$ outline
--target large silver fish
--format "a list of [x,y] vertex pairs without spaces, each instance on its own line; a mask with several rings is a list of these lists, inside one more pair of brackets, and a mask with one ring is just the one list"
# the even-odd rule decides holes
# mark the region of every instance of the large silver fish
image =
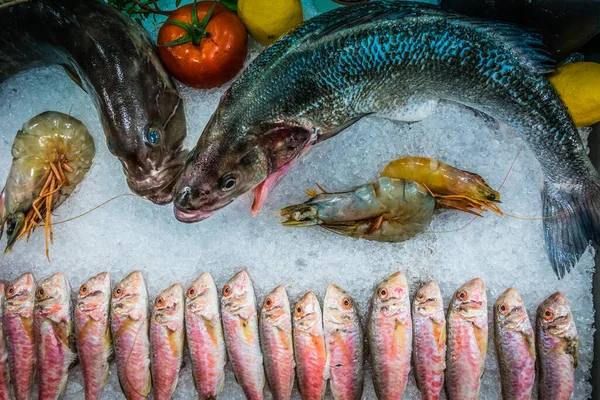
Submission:
[[109,150],[121,161],[129,185],[132,191],[157,203],[165,203],[171,201],[174,182],[182,168],[187,152],[182,150],[182,143],[186,133],[184,107],[174,84],[162,65],[147,35],[131,20],[103,1],[93,0],[2,0],[0,4],[0,24],[2,31],[0,38],[0,82],[23,70],[41,65],[58,64],[65,66],[69,73],[93,98],[103,125]]
[[225,94],[190,157],[177,185],[175,197],[176,216],[181,221],[192,222],[204,219],[245,193],[256,188],[254,211],[259,208],[269,191],[292,164],[315,144],[331,137],[361,118],[370,114],[405,121],[420,120],[431,114],[440,99],[461,103],[505,122],[524,138],[539,161],[545,174],[543,201],[546,245],[552,265],[560,278],[572,268],[590,241],[600,242],[600,177],[591,164],[577,131],[564,105],[544,74],[553,69],[553,62],[545,52],[539,36],[510,24],[469,18],[444,12],[434,6],[413,3],[372,1],[364,4],[337,9],[309,20],[261,53]]

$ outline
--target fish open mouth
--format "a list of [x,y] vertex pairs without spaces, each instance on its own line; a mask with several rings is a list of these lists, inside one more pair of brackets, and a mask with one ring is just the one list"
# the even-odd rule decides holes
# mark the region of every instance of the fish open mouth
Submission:
[[214,214],[214,211],[206,211],[198,210],[188,211],[184,211],[176,207],[174,209],[175,216],[178,221],[186,223],[192,223],[201,221],[208,218]]

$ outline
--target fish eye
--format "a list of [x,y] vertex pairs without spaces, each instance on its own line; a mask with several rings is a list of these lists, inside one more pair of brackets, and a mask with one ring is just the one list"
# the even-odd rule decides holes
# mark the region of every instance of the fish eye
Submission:
[[195,289],[193,288],[195,287],[190,287],[187,292],[187,297],[191,299],[192,298],[193,298],[196,293]]
[[352,306],[352,300],[347,297],[343,299],[342,303],[342,307],[347,310],[351,308]]
[[165,303],[164,297],[160,296],[156,298],[155,302],[155,306],[158,307],[162,307]]
[[235,176],[229,175],[228,175],[221,180],[221,190],[223,191],[227,191],[232,190],[235,186],[237,182],[237,178]]
[[82,295],[86,295],[88,293],[88,289],[86,284],[85,284],[83,285],[82,285],[79,291],[79,294]]
[[383,299],[387,298],[388,294],[388,292],[386,288],[381,288],[378,290],[378,294],[379,298]]
[[15,292],[15,287],[12,285],[10,285],[6,290],[6,294],[10,296],[14,294]]
[[546,309],[543,314],[543,318],[547,321],[549,321],[553,318],[554,314],[552,310],[548,309]]
[[303,308],[301,306],[297,306],[294,311],[296,317],[302,317],[303,313]]
[[267,308],[270,308],[273,304],[273,302],[271,298],[266,298],[264,302],[264,306]]
[[505,315],[508,313],[509,309],[508,305],[505,303],[501,303],[498,307],[498,311],[500,314]]
[[123,289],[120,287],[116,287],[113,292],[113,296],[116,298],[118,298],[122,297],[123,293]]
[[45,294],[45,290],[41,287],[39,287],[36,292],[36,296],[39,298],[43,298]]
[[461,290],[457,292],[456,297],[459,300],[463,301],[467,299],[467,293],[463,290]]
[[422,292],[418,292],[416,297],[417,299],[417,301],[421,302],[425,300],[425,294]]
[[161,135],[159,129],[152,127],[147,127],[144,135],[144,139],[147,144],[153,147],[159,144],[161,137]]
[[229,285],[225,285],[222,292],[223,296],[226,297],[230,296],[232,292],[231,287]]

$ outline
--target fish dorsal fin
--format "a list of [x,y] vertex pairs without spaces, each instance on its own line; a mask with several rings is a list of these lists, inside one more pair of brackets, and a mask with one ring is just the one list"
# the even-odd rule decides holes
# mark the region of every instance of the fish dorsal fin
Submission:
[[533,29],[524,28],[514,24],[483,19],[472,18],[454,14],[450,14],[449,18],[457,23],[471,26],[481,32],[490,34],[495,40],[505,43],[515,55],[530,66],[533,71],[538,74],[545,74],[551,72],[555,69],[556,63],[552,58],[546,46],[540,33]]

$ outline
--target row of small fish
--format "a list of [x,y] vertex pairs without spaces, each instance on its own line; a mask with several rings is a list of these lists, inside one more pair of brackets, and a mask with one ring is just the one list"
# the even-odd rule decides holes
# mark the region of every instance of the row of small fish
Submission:
[[[37,369],[39,399],[57,399],[65,388],[69,369],[79,355],[83,374],[86,399],[98,399],[107,380],[109,364],[114,349],[119,380],[127,399],[146,399],[153,389],[155,399],[169,399],[175,391],[182,363],[185,337],[190,351],[194,380],[201,399],[215,399],[223,389],[225,365],[229,359],[238,382],[248,399],[262,399],[266,380],[274,399],[290,399],[296,375],[302,399],[323,399],[328,379],[334,399],[361,399],[364,378],[364,337],[356,304],[348,293],[333,284],[327,288],[322,311],[316,295],[309,291],[291,308],[285,288],[281,285],[267,295],[259,312],[251,279],[246,270],[241,270],[223,287],[221,299],[210,273],[202,273],[185,292],[180,284],[172,285],[157,296],[149,319],[147,287],[140,271],[133,271],[111,290],[110,274],[106,272],[94,276],[80,287],[74,313],[71,304],[71,290],[67,277],[60,271],[37,285],[31,272],[24,274],[6,288],[1,283],[3,336],[0,345],[0,399],[9,399],[11,390],[17,400],[29,398]],[[413,363],[416,381],[424,399],[438,399],[445,381],[448,398],[462,400],[477,399],[488,343],[487,299],[483,281],[477,277],[456,290],[445,315],[440,289],[434,281],[427,282],[417,291],[411,306],[408,282],[399,271],[377,285],[371,303],[366,330],[371,358],[375,391],[379,399],[402,399]],[[523,302],[515,288],[508,288],[498,299],[494,307],[495,342],[500,367],[503,399],[530,399],[535,380],[536,344],[537,350],[540,399],[570,399],[573,390],[574,374],[577,363],[578,336],[567,301],[560,292],[551,295],[538,307],[536,339]]]

